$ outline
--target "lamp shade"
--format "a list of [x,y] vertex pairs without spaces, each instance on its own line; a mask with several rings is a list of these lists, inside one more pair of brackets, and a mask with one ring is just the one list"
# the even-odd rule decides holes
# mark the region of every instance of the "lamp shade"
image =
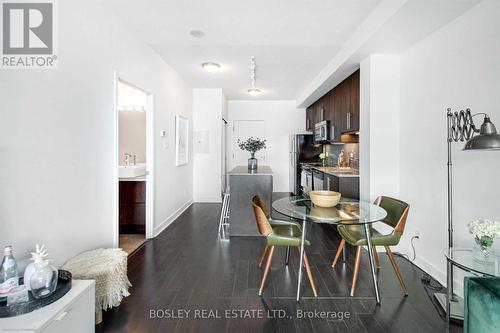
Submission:
[[483,123],[480,130],[480,135],[474,136],[466,142],[464,150],[500,150],[500,136],[497,132],[495,127],[488,116],[485,116]]

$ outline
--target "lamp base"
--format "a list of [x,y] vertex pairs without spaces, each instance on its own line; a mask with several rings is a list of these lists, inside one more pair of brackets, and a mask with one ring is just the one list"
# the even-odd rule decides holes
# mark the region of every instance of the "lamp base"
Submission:
[[[464,302],[463,298],[456,296],[455,295],[455,299],[450,302],[450,318],[455,320],[462,321],[464,320]],[[434,296],[444,311],[446,312],[446,301],[447,295],[443,293],[434,293]]]

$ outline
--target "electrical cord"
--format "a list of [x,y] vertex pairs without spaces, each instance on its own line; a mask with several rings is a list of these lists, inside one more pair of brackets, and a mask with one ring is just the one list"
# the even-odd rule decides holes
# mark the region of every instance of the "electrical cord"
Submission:
[[415,239],[419,239],[419,236],[413,236],[410,241],[412,249],[413,254],[412,259],[406,254],[399,252],[395,252],[394,254],[396,255],[404,258],[411,262],[414,262],[416,258],[416,252],[415,247],[413,242]]

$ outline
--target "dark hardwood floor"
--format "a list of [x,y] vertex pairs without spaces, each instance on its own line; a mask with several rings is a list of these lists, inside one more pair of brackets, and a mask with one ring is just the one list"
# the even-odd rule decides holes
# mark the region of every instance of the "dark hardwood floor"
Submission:
[[[156,238],[149,241],[129,259],[129,277],[132,283],[131,294],[119,307],[105,312],[103,324],[97,327],[96,332],[439,332],[445,330],[445,325],[429,295],[432,291],[425,288],[421,280],[423,272],[404,258],[397,257],[397,261],[408,287],[409,296],[404,298],[393,270],[387,257],[381,253],[381,268],[378,275],[382,300],[382,304],[377,306],[374,300],[366,252],[363,252],[356,297],[349,297],[355,251],[349,247],[346,263],[341,263],[333,270],[330,265],[339,240],[334,227],[326,225],[313,225],[309,230],[307,238],[312,242],[308,252],[318,290],[319,298],[314,298],[306,279],[303,284],[302,291],[303,298],[298,304],[295,300],[298,265],[298,251],[292,251],[289,266],[284,266],[284,249],[277,248],[267,283],[261,298],[257,295],[261,274],[257,264],[263,248],[263,239],[256,237],[236,237],[229,240],[219,240],[217,233],[220,204],[194,204]],[[313,315],[315,310],[328,313],[329,318],[298,318],[297,313],[304,310]],[[167,315],[184,316],[188,318],[150,318]],[[453,326],[452,332],[462,332],[461,327]],[[217,316],[222,318],[195,318]]]

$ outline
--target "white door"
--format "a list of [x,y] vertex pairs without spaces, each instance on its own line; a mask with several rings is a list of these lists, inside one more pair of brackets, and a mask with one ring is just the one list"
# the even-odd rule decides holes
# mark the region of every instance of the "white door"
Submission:
[[[241,150],[238,145],[238,139],[244,141],[251,137],[262,139],[266,139],[265,132],[265,122],[262,120],[235,120],[233,123],[233,132],[232,155],[232,167],[240,165],[246,166],[250,157],[250,152]],[[256,153],[256,157],[258,160],[259,165],[265,165],[265,149]]]

